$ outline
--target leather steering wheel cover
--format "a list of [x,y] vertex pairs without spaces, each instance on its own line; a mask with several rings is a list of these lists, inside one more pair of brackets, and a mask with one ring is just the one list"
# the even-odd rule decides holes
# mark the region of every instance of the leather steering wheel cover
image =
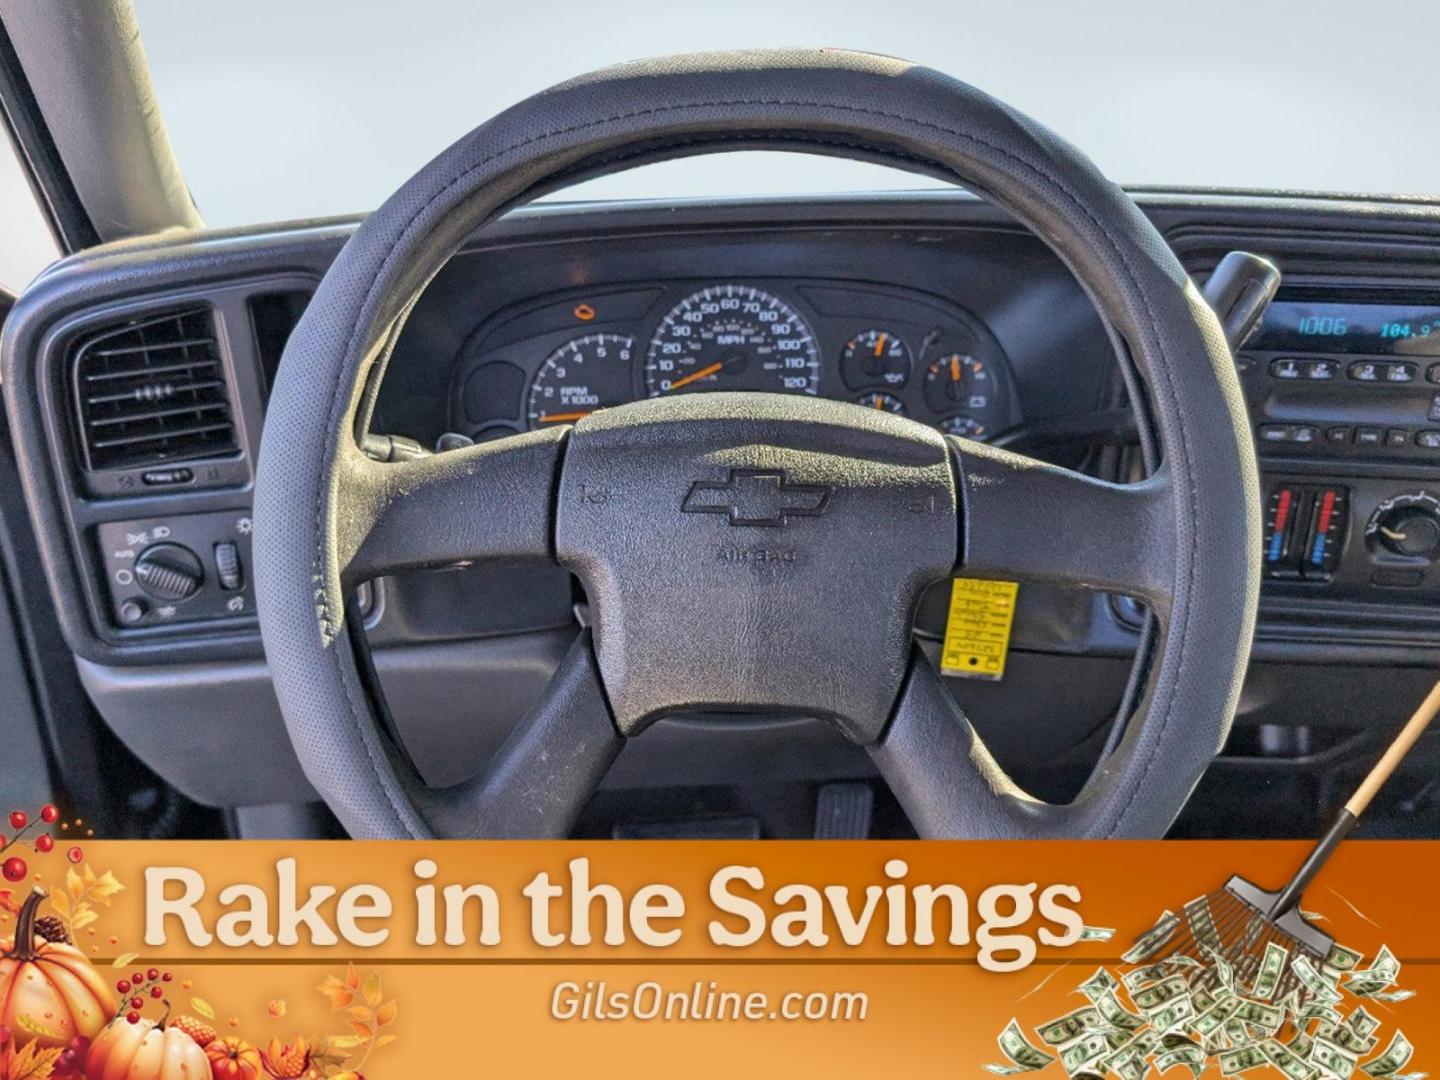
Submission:
[[1129,198],[1074,148],[1029,119],[966,84],[898,60],[853,52],[790,50],[695,55],[625,65],[575,80],[524,101],[463,137],[413,177],[361,225],[328,272],[286,347],[267,414],[257,475],[255,551],[259,620],[278,698],[304,772],[353,836],[383,838],[428,838],[432,830],[412,798],[373,717],[346,640],[337,549],[339,471],[353,461],[355,417],[367,411],[361,390],[420,291],[451,254],[486,220],[550,187],[643,161],[724,149],[766,146],[865,158],[947,177],[980,191],[1028,225],[1064,259],[1129,349],[1152,391],[1155,421],[1172,489],[1176,529],[1174,605],[1145,714],[1076,807],[977,820],[978,835],[1152,836],[1167,827],[1228,732],[1247,660],[1258,596],[1260,531],[1258,481],[1238,379],[1218,324],[1162,238]]

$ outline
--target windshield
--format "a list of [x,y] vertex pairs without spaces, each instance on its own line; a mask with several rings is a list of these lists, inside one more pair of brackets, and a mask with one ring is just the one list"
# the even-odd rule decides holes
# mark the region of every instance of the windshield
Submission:
[[[444,146],[507,105],[563,79],[619,61],[663,53],[804,43],[841,45],[904,57],[967,80],[1039,119],[1085,150],[1109,176],[1127,184],[1408,193],[1440,192],[1440,143],[1430,131],[1440,80],[1425,43],[1440,40],[1440,5],[1412,0],[1205,1],[1103,0],[729,0],[718,3],[550,1],[498,4],[459,0],[252,0],[242,5],[196,4],[191,0],[134,0],[159,100],[180,163],[207,223],[221,226],[370,210]],[[564,194],[566,198],[738,195],[932,186],[933,182],[873,166],[792,155],[732,154],[654,166],[592,182]]]

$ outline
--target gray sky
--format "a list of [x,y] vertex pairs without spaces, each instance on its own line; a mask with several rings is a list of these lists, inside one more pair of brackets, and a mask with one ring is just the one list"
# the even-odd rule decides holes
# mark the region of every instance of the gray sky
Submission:
[[[208,223],[222,226],[369,210],[441,148],[493,113],[557,81],[618,61],[670,52],[777,45],[838,45],[899,55],[961,77],[1029,112],[1081,146],[1112,177],[1126,183],[1304,188],[1370,192],[1440,192],[1440,140],[1433,131],[1440,76],[1431,45],[1440,39],[1440,3],[1435,0],[947,0],[757,0],[485,3],[472,0],[247,0],[242,5],[172,0],[134,0],[164,116],[184,170]],[[593,182],[581,194],[593,196],[677,196],[914,186],[926,182],[871,166],[786,155],[726,155],[662,165]],[[53,255],[14,163],[0,144],[0,284],[21,285]]]
[[[1122,182],[1319,188],[1366,191],[1440,191],[1440,147],[1433,120],[1440,80],[1431,45],[1440,38],[1440,4],[1429,0],[1203,0],[763,0],[483,3],[466,0],[259,0],[224,5],[188,0],[134,0],[160,100],[180,160],[209,222],[224,225],[370,209],[439,150],[492,113],[554,82],[613,62],[661,53],[747,46],[836,45],[889,53],[942,69],[1011,102],[1067,136]],[[664,165],[595,182],[591,195],[673,195],[915,185],[917,181],[878,168],[797,157],[761,166],[748,154]]]

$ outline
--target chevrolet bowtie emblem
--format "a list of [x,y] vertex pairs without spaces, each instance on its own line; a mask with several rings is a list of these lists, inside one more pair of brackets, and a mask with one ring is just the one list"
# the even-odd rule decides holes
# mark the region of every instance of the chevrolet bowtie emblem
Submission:
[[725,481],[695,481],[690,488],[680,509],[687,513],[726,514],[730,526],[783,526],[792,517],[816,517],[825,513],[833,490],[831,486],[788,483],[784,470],[732,469]]

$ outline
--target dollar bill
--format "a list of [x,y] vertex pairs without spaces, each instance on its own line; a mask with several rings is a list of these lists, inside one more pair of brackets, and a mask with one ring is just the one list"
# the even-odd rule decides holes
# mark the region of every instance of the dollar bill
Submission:
[[1344,1023],[1329,1023],[1323,1022],[1315,1029],[1317,1037],[1325,1038],[1355,1056],[1367,1053],[1374,1048],[1379,1039],[1373,1034],[1361,1035]]
[[1290,968],[1297,978],[1314,999],[1328,1005],[1333,1005],[1342,1001],[1342,994],[1324,978],[1306,956],[1295,956]]
[[1042,1068],[1054,1061],[1055,1057],[1031,1045],[1024,1036],[1017,1020],[1012,1018],[1010,1022],[996,1039],[1002,1051],[1012,1064],[1008,1065],[986,1064],[985,1069],[995,1075],[1010,1076],[1022,1072],[1034,1071]]
[[1133,1014],[1122,1005],[1114,993],[1110,992],[1096,998],[1094,1004],[1101,1018],[1113,1028],[1126,1032],[1132,1032],[1144,1026],[1145,1020]]
[[1061,1050],[1060,1060],[1065,1070],[1073,1076],[1112,1051],[1104,1035],[1097,1033],[1093,1033],[1084,1036],[1072,1044]]
[[1357,1057],[1327,1039],[1318,1037],[1313,1040],[1313,1046],[1310,1053],[1310,1059],[1326,1073],[1342,1080],[1348,1080],[1357,1065]]
[[1220,1052],[1218,1062],[1222,1075],[1231,1076],[1265,1065],[1268,1060],[1264,1051],[1260,1045],[1251,1045]]
[[1232,1018],[1240,1006],[1240,1000],[1230,997],[1216,1004],[1196,1017],[1192,1029],[1205,1038],[1222,1029],[1224,1024]]
[[1311,1058],[1315,1041],[1313,1036],[1301,1030],[1284,1044],[1293,1052],[1303,1058]]
[[1273,1039],[1268,1039],[1260,1045],[1265,1057],[1291,1080],[1308,1080],[1316,1075],[1317,1069],[1287,1047]]
[[1235,989],[1235,982],[1233,968],[1219,951],[1202,946],[1210,961],[1217,980],[1224,989],[1233,993]]
[[1151,1015],[1149,1019],[1153,1029],[1162,1032],[1172,1031],[1195,1017],[1194,1008],[1188,993],[1171,1002]]
[[1207,897],[1200,897],[1185,906],[1184,911],[1189,922],[1192,934],[1199,944],[1217,950],[1221,947],[1221,942],[1210,911]]
[[1169,975],[1171,971],[1171,966],[1162,961],[1151,964],[1144,965],[1124,974],[1121,980],[1128,991],[1132,992],[1140,987],[1150,983],[1157,982]]
[[1165,911],[1155,925],[1147,931],[1121,956],[1126,964],[1136,964],[1148,959],[1157,953],[1171,941],[1180,925],[1180,919],[1173,912]]
[[1403,1033],[1397,1030],[1383,1053],[1370,1061],[1360,1064],[1360,1068],[1371,1077],[1381,1077],[1390,1076],[1406,1065],[1413,1055],[1413,1047]]
[[1060,1046],[1069,1042],[1090,1031],[1098,1030],[1103,1026],[1099,1012],[1094,1006],[1085,1006],[1070,1013],[1050,1021],[1036,1028],[1036,1032],[1044,1043],[1053,1046]]
[[1251,996],[1262,1001],[1268,1001],[1272,998],[1289,961],[1289,950],[1274,941],[1266,943],[1263,956],[1251,990]]
[[1093,1002],[1100,996],[1113,992],[1118,984],[1116,980],[1106,968],[1100,967],[1092,976],[1080,983],[1077,989]]
[[1106,942],[1111,940],[1116,932],[1114,928],[1087,926],[1083,926],[1078,941],[1093,941]]
[[1363,958],[1363,954],[1338,943],[1333,943],[1323,962],[1324,966],[1338,971],[1345,972],[1355,969]]
[[1178,1065],[1185,1065],[1190,1069],[1192,1076],[1198,1078],[1206,1063],[1206,1056],[1202,1047],[1193,1044],[1172,1049],[1158,1056],[1155,1062],[1156,1068],[1161,1074]]
[[1415,996],[1415,991],[1406,989],[1397,989],[1392,991],[1379,991],[1359,996],[1363,996],[1375,1001],[1389,1003],[1395,1003],[1407,1000]]
[[1177,975],[1168,977],[1160,982],[1131,993],[1132,1002],[1143,1012],[1149,1014],[1181,996],[1188,996],[1188,985],[1184,977]]
[[1263,1030],[1268,1034],[1272,1034],[1281,1027],[1284,1021],[1284,1013],[1281,1008],[1262,1002],[1241,998],[1233,1019],[1252,1025]]
[[1393,983],[1397,980],[1401,970],[1401,964],[1388,947],[1382,945],[1374,960],[1368,967],[1347,972],[1344,977],[1346,987],[1354,994],[1358,985],[1380,984],[1381,989]]
[[1356,1007],[1350,1014],[1345,1022],[1345,1026],[1359,1036],[1363,1037],[1370,1036],[1379,1028],[1381,1021],[1369,1013],[1362,1005]]

